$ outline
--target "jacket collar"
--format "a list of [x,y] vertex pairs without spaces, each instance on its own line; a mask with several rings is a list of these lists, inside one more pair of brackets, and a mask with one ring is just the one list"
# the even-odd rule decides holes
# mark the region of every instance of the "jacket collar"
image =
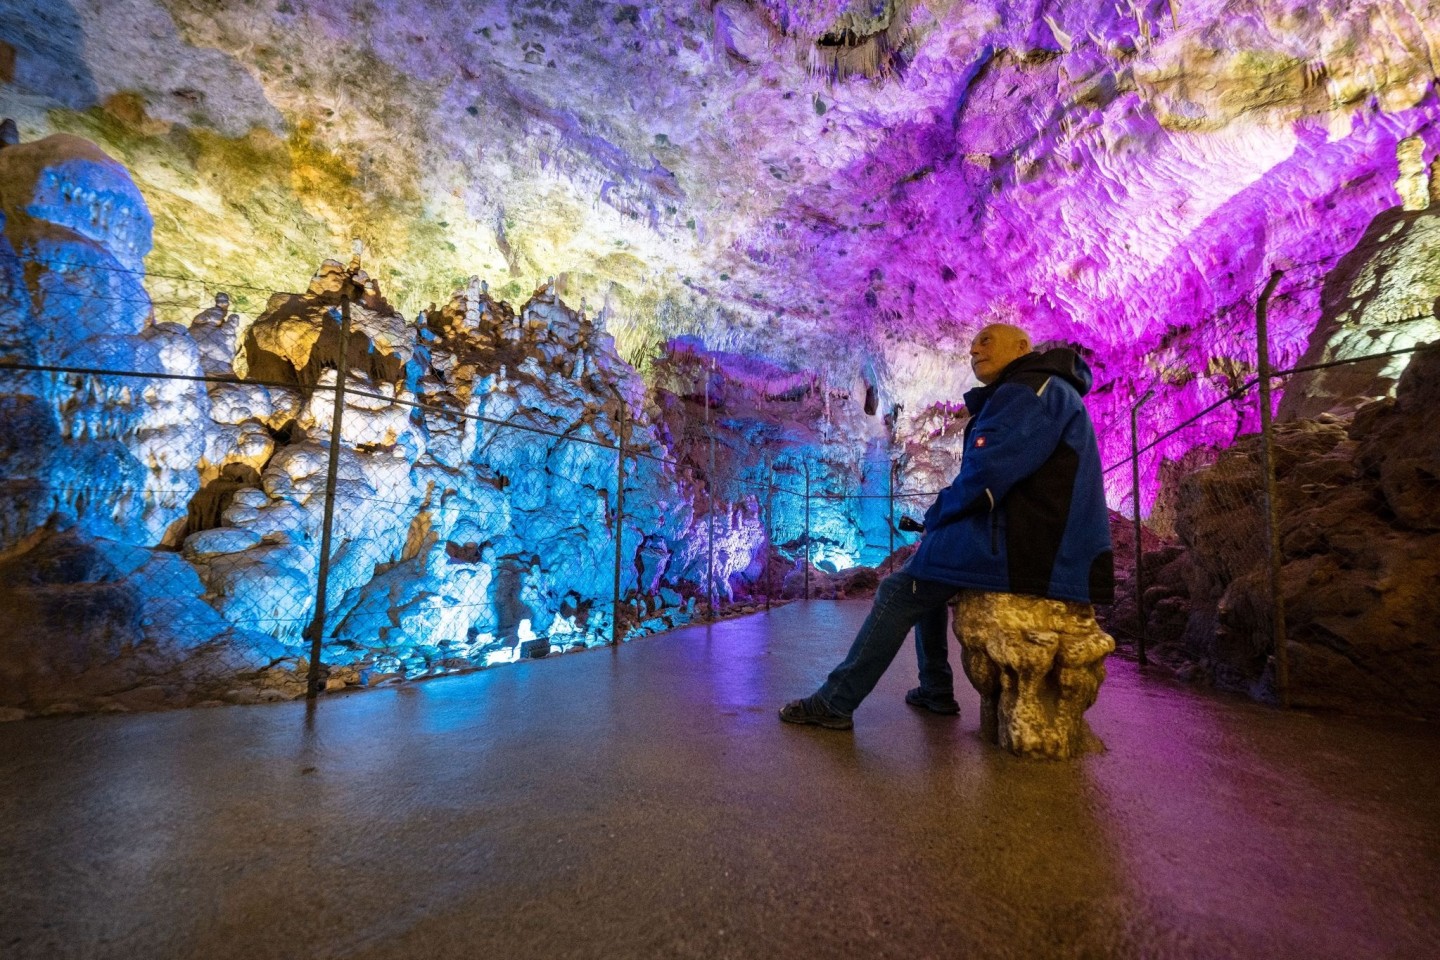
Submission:
[[1058,347],[1041,353],[1033,351],[1014,360],[1004,368],[992,384],[975,388],[964,394],[964,400],[972,415],[977,415],[994,392],[1003,385],[1021,376],[1030,375],[1038,380],[1037,385],[1050,377],[1058,377],[1069,383],[1082,398],[1088,393],[1093,383],[1093,376],[1087,364],[1073,349]]
[[986,402],[993,393],[1025,365],[1027,360],[1039,356],[1033,351],[1014,360],[1004,368],[996,379],[990,385],[982,385],[971,389],[964,394],[963,400],[972,417],[978,416]]

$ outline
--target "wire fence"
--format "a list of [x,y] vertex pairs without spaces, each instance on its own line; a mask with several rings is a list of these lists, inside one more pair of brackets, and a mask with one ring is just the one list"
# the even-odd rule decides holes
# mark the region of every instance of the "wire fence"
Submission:
[[[936,496],[935,477],[897,453],[854,460],[743,450],[711,418],[707,379],[703,417],[690,417],[678,442],[664,438],[598,364],[584,316],[518,315],[474,289],[456,310],[424,313],[419,323],[464,333],[470,354],[421,330],[403,350],[391,315],[353,271],[321,297],[277,308],[305,314],[307,362],[265,362],[264,331],[238,327],[219,283],[194,279],[214,301],[188,328],[140,323],[130,332],[100,329],[97,311],[132,325],[149,301],[136,271],[98,266],[101,282],[84,283],[85,262],[42,263],[11,257],[10,262],[63,271],[64,277],[38,286],[46,314],[76,312],[95,321],[58,352],[45,335],[8,337],[0,347],[0,401],[9,430],[0,467],[0,543],[9,551],[42,530],[79,529],[114,546],[101,557],[58,559],[34,575],[41,586],[122,581],[135,587],[121,615],[151,635],[187,645],[230,637],[293,659],[306,671],[310,691],[472,668],[630,639],[696,619],[767,609],[776,602],[862,593],[902,562],[916,538],[898,526],[903,515],[918,519]],[[1224,372],[1233,386],[1191,413],[1195,397],[1162,380],[1136,385],[1129,423],[1131,454],[1105,467],[1106,487],[1116,508],[1117,600],[1107,616],[1111,630],[1133,641],[1142,664],[1151,645],[1185,641],[1215,662],[1271,677],[1281,702],[1290,700],[1280,539],[1314,509],[1308,494],[1334,479],[1305,463],[1304,438],[1274,419],[1270,389],[1340,368],[1393,372],[1416,347],[1272,371],[1264,346],[1266,290],[1248,336],[1230,316],[1223,336],[1256,345],[1255,365]]]
[[[845,525],[875,497],[805,488],[803,476],[698,476],[678,458],[626,448],[621,438],[576,437],[532,424],[500,421],[472,410],[407,398],[328,369],[310,389],[223,377],[0,363],[0,393],[41,402],[59,412],[59,445],[34,463],[12,458],[4,470],[3,542],[11,546],[45,525],[73,523],[117,543],[152,543],[189,561],[164,565],[149,582],[151,617],[163,618],[171,631],[201,638],[248,630],[307,651],[315,684],[337,686],[440,673],[625,640],[693,617],[710,618],[793,599],[837,596],[836,576],[860,561],[823,529]],[[877,498],[887,529],[886,558],[908,537],[888,526],[901,501],[934,497],[911,493]],[[225,419],[218,444],[193,427],[207,408]],[[424,447],[429,465],[417,466],[415,452]]]
[[[414,331],[408,360],[384,310],[352,276],[333,291],[274,308],[295,321],[290,327],[238,326],[223,292],[185,328],[146,322],[131,333],[100,331],[58,347],[42,337],[8,345],[0,365],[0,391],[11,432],[0,477],[0,543],[11,551],[43,532],[77,532],[109,553],[85,569],[40,572],[80,596],[93,582],[120,581],[139,602],[124,613],[144,636],[188,648],[231,639],[305,672],[309,692],[445,673],[632,639],[688,621],[868,589],[876,578],[860,564],[887,560],[911,538],[893,526],[904,505],[925,495],[895,490],[896,462],[864,462],[854,489],[836,477],[854,477],[856,465],[801,461],[715,460],[716,430],[671,449],[606,377],[583,369],[604,360],[585,348],[584,320],[555,311],[550,326],[475,297],[490,313],[455,342]],[[66,263],[74,291],[122,311],[144,306],[144,288],[120,296],[77,280],[85,264]],[[43,306],[80,309],[73,297]]]
[[[1412,353],[1428,348],[1423,344],[1275,370],[1270,366],[1266,309],[1281,275],[1275,273],[1258,299],[1250,332],[1229,331],[1255,347],[1254,365],[1233,378],[1237,385],[1190,413],[1195,398],[1160,380],[1137,384],[1129,418],[1130,455],[1105,466],[1106,485],[1116,509],[1112,526],[1116,548],[1117,596],[1104,618],[1112,631],[1131,642],[1142,666],[1156,645],[1181,648],[1221,683],[1271,691],[1282,706],[1303,695],[1291,682],[1292,631],[1328,633],[1286,610],[1310,590],[1301,580],[1285,581],[1286,563],[1334,549],[1322,533],[1339,509],[1355,510],[1364,500],[1347,416],[1330,413],[1276,420],[1280,395],[1302,396],[1336,371],[1355,403],[1388,392]],[[1317,506],[1316,493],[1352,486],[1354,503]],[[1330,634],[1322,642],[1332,646],[1346,643]],[[1331,383],[1331,401],[1345,400],[1347,393],[1336,394]],[[1387,386],[1376,378],[1383,370],[1391,375]]]

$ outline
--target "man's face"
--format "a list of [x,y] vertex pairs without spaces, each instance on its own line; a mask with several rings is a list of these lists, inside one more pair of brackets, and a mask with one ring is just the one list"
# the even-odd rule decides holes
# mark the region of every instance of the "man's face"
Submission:
[[972,369],[980,383],[990,385],[1009,364],[1030,351],[1028,337],[1021,331],[1011,326],[998,324],[985,327],[977,334],[970,347]]

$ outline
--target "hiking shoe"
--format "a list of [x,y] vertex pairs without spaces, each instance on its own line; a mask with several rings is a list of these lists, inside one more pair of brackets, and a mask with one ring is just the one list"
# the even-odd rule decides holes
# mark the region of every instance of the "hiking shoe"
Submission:
[[788,703],[779,711],[779,716],[782,721],[790,723],[815,725],[834,730],[847,730],[853,727],[852,717],[834,710],[825,703],[817,693],[808,697],[795,700]]
[[955,715],[960,713],[960,707],[953,695],[929,693],[921,687],[909,689],[904,698],[907,704],[938,714],[947,715]]

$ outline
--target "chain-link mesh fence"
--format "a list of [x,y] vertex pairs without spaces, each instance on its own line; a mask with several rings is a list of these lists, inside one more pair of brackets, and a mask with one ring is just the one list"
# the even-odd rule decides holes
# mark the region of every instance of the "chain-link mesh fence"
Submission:
[[[572,345],[540,321],[473,296],[444,322],[470,339],[465,349],[402,329],[405,322],[359,286],[270,299],[303,322],[289,332],[241,326],[218,285],[173,279],[175,306],[213,298],[188,327],[143,323],[132,333],[27,339],[6,334],[0,386],[8,432],[0,483],[0,537],[13,556],[45,529],[61,534],[4,585],[13,604],[44,613],[90,603],[113,636],[189,650],[217,639],[241,639],[247,665],[289,663],[332,687],[441,673],[613,642],[784,600],[854,595],[900,564],[917,537],[900,529],[901,516],[918,520],[936,496],[934,471],[912,470],[901,454],[847,460],[824,445],[816,455],[746,450],[705,416],[688,418],[683,438],[665,437],[608,378],[594,379],[583,318],[560,318],[582,332]],[[1263,428],[1257,379],[1239,367],[1175,382],[1159,377],[1132,410],[1132,455],[1107,465],[1121,587],[1109,624],[1141,645],[1185,642],[1215,661],[1263,672],[1280,626],[1267,528],[1291,551],[1333,549],[1318,532],[1336,489],[1355,479],[1356,466],[1329,451],[1345,449],[1350,429],[1336,418]],[[91,284],[77,263],[46,288],[44,308],[96,313],[95,303],[138,317],[155,304],[129,271],[105,271]],[[1289,394],[1295,377],[1343,366],[1396,372],[1409,348],[1273,373],[1277,389]],[[280,348],[295,349],[296,329],[308,337],[309,357],[279,364]],[[1268,499],[1262,463],[1269,450],[1282,483]]]
[[[1266,560],[1263,490],[1257,448],[1244,455],[1221,456],[1258,428],[1254,385],[1230,392],[1190,416],[1181,418],[1182,400],[1174,395],[1146,396],[1132,411],[1136,442],[1133,456],[1107,467],[1107,487],[1123,491],[1116,508],[1119,515],[1132,521],[1115,527],[1118,601],[1109,623],[1119,633],[1142,644],[1177,640],[1188,626],[1203,634],[1188,618],[1195,605],[1176,601],[1176,591],[1188,587],[1175,581],[1184,571],[1164,569],[1178,555],[1173,546],[1183,539],[1210,574],[1209,584],[1227,583]],[[1218,605],[1219,597],[1195,598],[1202,608]],[[1242,451],[1254,445],[1242,443]]]
[[[401,403],[378,391],[347,392],[340,447],[364,453],[348,471],[342,461],[336,492],[327,635],[363,660],[373,653],[379,672],[418,675],[537,656],[608,642],[613,611],[617,475],[617,448],[597,441],[560,437],[521,425],[488,423],[478,416],[430,402]],[[430,454],[420,463],[415,462],[422,449]]]
[[[1331,398],[1340,411],[1274,420],[1262,412],[1264,390],[1261,377],[1250,377],[1191,414],[1194,395],[1156,385],[1136,402],[1131,416],[1132,454],[1105,467],[1106,485],[1113,505],[1118,597],[1105,619],[1117,636],[1134,643],[1142,664],[1148,647],[1183,649],[1187,670],[1197,666],[1228,686],[1261,686],[1286,704],[1295,693],[1288,679],[1288,657],[1306,650],[1285,640],[1295,628],[1327,649],[1345,643],[1325,623],[1337,620],[1321,598],[1328,568],[1350,565],[1342,541],[1329,534],[1344,515],[1374,513],[1363,448],[1366,432],[1392,409],[1383,402],[1366,405],[1363,397]],[[1405,358],[1424,344],[1266,373],[1274,395],[1300,397],[1316,385],[1315,372],[1349,368],[1392,371],[1397,380]],[[1375,387],[1375,378],[1341,373],[1340,382]]]
[[231,666],[255,668],[285,657],[284,643],[297,643],[313,615],[314,525],[300,512],[265,511],[272,498],[257,486],[259,468],[276,446],[271,430],[252,418],[210,421],[209,412],[275,386],[193,373],[145,372],[0,364],[0,402],[7,427],[0,463],[0,541],[13,562],[3,578],[4,605],[23,629],[62,630],[76,654],[66,665],[79,672],[103,669],[103,658],[132,648],[158,661],[215,640],[235,641]]
[[853,572],[867,558],[881,566],[912,537],[894,526],[900,513],[920,514],[935,494],[895,491],[892,461],[870,461],[846,490],[813,483],[816,464],[769,465],[757,475],[700,475],[676,458],[631,450],[621,459],[620,444],[562,434],[534,422],[535,411],[513,409],[510,423],[478,414],[475,397],[416,397],[361,370],[324,369],[310,385],[219,376],[8,366],[0,371],[12,413],[27,402],[54,412],[59,431],[49,447],[33,444],[6,459],[4,531],[8,547],[47,524],[76,523],[93,536],[133,545],[146,562],[147,615],[198,641],[238,630],[271,638],[298,661],[314,657],[317,680],[333,687],[436,674],[620,640],[681,622],[798,598],[831,597],[873,582]]

